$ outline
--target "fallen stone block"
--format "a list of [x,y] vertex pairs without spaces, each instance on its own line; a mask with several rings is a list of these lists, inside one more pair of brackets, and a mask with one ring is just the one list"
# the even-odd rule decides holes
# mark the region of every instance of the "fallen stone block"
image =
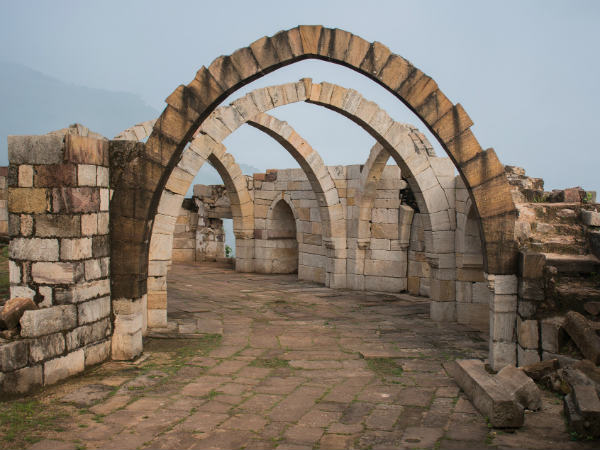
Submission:
[[572,429],[582,436],[594,438],[600,437],[600,400],[593,386],[584,384],[578,384],[573,387],[572,393],[565,396],[564,403],[564,407],[565,415]]
[[600,367],[598,367],[589,360],[580,360],[573,364],[572,368],[576,369],[585,375],[595,386],[598,394],[600,395]]
[[558,359],[549,359],[551,360],[542,361],[526,366],[520,368],[525,374],[533,380],[537,382],[541,380],[545,376],[558,370],[560,367]]
[[496,378],[487,372],[483,363],[478,360],[462,360],[444,364],[444,368],[456,381],[482,415],[486,416],[493,427],[504,428],[513,428],[522,426],[524,421],[524,409],[515,398],[502,385]]
[[584,356],[595,364],[600,366],[600,338],[596,332],[595,328],[590,323],[583,315],[574,311],[569,311],[566,316],[564,328]]
[[502,387],[507,390],[510,395],[515,397],[518,402],[525,408],[531,410],[539,410],[542,405],[541,392],[533,380],[522,370],[513,366],[509,365],[499,371],[494,378],[501,383]]
[[14,329],[18,324],[25,311],[39,309],[32,299],[28,298],[16,297],[7,301],[0,313],[0,329]]

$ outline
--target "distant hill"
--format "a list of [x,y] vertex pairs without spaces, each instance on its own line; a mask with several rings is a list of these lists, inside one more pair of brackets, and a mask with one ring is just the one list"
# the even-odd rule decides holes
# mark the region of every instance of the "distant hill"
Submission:
[[7,134],[44,134],[50,131],[63,128],[73,123],[81,123],[91,130],[111,138],[121,131],[135,124],[158,116],[159,112],[145,103],[139,96],[131,93],[110,91],[69,84],[19,64],[0,62],[0,165],[7,165]]

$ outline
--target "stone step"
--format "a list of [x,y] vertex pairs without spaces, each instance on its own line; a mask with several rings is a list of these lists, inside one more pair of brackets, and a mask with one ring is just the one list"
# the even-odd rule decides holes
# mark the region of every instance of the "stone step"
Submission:
[[581,203],[533,203],[529,205],[534,211],[537,218],[542,222],[553,224],[577,224],[580,220]]
[[539,253],[551,253],[569,255],[583,255],[587,254],[586,241],[582,239],[578,239],[571,236],[562,236],[560,237],[545,237],[542,239],[532,239],[529,245],[532,250]]
[[559,273],[563,274],[590,273],[600,273],[600,259],[591,254],[578,255],[555,253],[543,253],[546,260],[546,265],[556,267]]

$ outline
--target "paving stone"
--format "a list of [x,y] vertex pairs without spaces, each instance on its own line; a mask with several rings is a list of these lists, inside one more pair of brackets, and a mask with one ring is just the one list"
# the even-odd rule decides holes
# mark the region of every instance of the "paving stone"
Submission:
[[88,407],[108,397],[111,393],[113,389],[109,386],[101,384],[94,385],[90,385],[82,387],[75,391],[61,398],[62,402],[72,403],[79,407]]
[[304,444],[313,444],[317,442],[321,438],[324,433],[323,428],[306,426],[302,425],[294,425],[285,432],[284,437],[288,440],[292,442]]
[[267,424],[267,420],[262,417],[262,416],[254,414],[236,414],[225,421],[221,426],[221,427],[226,429],[243,430],[258,432]]

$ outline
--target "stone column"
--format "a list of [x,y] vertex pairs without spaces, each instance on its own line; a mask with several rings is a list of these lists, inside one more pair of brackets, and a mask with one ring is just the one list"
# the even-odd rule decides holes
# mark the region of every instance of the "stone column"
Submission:
[[[98,135],[91,136],[85,127],[78,126],[41,136],[8,136],[9,168],[8,212],[11,241],[9,246],[11,297],[28,297],[34,300],[39,309],[26,311],[21,320],[21,337],[25,339],[25,359],[29,374],[21,374],[25,383],[50,384],[81,371],[86,367],[105,360],[110,354],[110,338],[112,330],[109,269],[110,265],[109,228],[109,158],[107,141]],[[22,384],[18,389],[27,390]]]
[[517,359],[516,327],[517,315],[517,275],[499,275],[487,274],[488,285],[493,295],[490,302],[490,347],[489,358],[491,367],[495,370],[499,370],[503,367],[511,364],[516,365]]

